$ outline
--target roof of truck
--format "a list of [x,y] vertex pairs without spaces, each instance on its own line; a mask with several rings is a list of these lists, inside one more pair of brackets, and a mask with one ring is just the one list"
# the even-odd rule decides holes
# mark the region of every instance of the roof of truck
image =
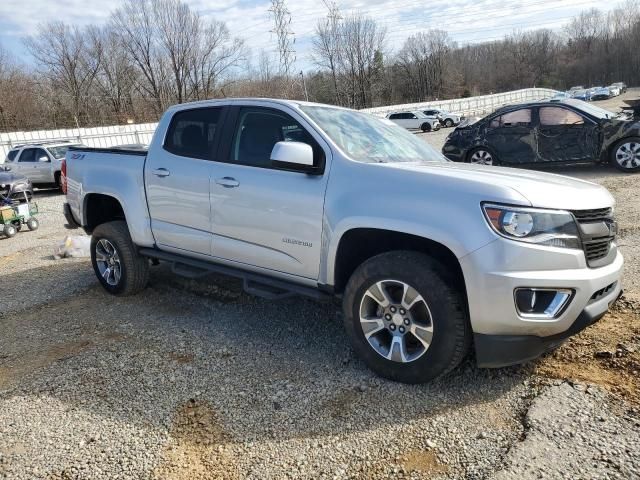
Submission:
[[346,109],[348,108],[337,106],[320,103],[297,100],[256,97],[245,97],[241,98],[229,98],[202,100],[174,105],[168,108],[167,111],[174,111],[211,105],[230,105],[240,103],[252,102],[269,103],[283,105],[295,108],[302,106],[317,106],[334,108],[339,109]]

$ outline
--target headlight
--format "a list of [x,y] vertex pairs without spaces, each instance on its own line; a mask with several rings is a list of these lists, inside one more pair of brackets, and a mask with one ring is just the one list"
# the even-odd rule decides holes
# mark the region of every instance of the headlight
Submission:
[[582,249],[578,230],[573,215],[567,211],[505,206],[492,204],[483,204],[482,206],[487,220],[492,229],[502,236],[514,240],[541,245],[566,248]]

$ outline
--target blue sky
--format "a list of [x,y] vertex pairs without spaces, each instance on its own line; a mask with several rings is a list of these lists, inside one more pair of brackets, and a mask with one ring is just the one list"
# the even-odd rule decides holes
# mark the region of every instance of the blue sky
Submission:
[[[472,43],[499,38],[516,30],[527,30],[541,27],[556,29],[582,10],[594,7],[603,10],[613,8],[620,3],[585,0],[517,0],[513,1],[485,0],[339,0],[338,4],[343,14],[359,12],[369,15],[387,28],[387,48],[390,52],[399,47],[408,35],[431,28],[436,28],[448,31],[453,39],[461,43]],[[104,23],[112,10],[118,7],[121,0],[0,0],[0,45],[27,63],[32,63],[21,42],[25,36],[35,34],[45,22],[60,20],[75,25],[97,24]],[[273,27],[268,10],[271,2],[262,0],[229,0],[223,3],[205,0],[185,0],[189,5],[205,17],[225,21],[232,32],[244,38],[254,53],[262,48],[275,53],[275,37],[268,31]],[[312,64],[310,41],[316,22],[326,14],[326,8],[321,0],[287,0],[292,17],[291,28],[296,38],[297,68],[307,68]]]

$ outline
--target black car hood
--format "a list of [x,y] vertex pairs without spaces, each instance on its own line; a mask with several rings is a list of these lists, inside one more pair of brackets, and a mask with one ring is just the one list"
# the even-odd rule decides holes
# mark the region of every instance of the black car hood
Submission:
[[19,182],[23,182],[28,183],[27,179],[24,175],[7,172],[0,172],[0,185],[11,185]]

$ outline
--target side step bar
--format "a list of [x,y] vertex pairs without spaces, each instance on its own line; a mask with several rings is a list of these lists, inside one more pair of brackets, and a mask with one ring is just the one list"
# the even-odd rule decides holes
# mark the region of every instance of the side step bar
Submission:
[[199,260],[150,248],[140,248],[139,253],[143,256],[157,260],[169,262],[172,264],[172,271],[178,275],[189,278],[197,278],[205,276],[211,273],[216,273],[242,279],[244,290],[249,294],[272,300],[286,298],[297,295],[305,296],[318,300],[328,300],[334,298],[330,294],[318,289],[304,286],[252,272],[223,265]]

